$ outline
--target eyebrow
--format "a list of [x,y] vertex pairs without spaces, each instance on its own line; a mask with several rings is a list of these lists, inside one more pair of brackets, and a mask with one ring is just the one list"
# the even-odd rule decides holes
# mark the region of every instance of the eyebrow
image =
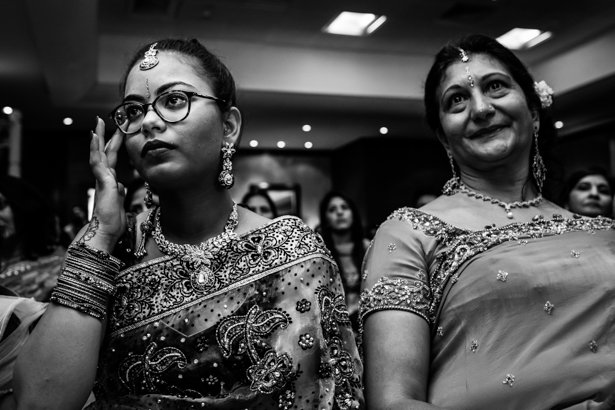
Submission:
[[[158,96],[166,91],[171,88],[177,85],[184,85],[190,87],[194,89],[195,87],[190,84],[180,81],[173,81],[175,82],[168,83],[161,86],[156,90],[155,95]],[[123,101],[136,100],[144,101],[145,99],[142,95],[136,94],[131,94],[124,97]]]

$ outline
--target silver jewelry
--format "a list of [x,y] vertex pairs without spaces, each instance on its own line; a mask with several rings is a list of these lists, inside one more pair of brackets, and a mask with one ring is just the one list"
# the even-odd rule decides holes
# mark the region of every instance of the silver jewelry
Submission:
[[460,52],[460,54],[461,62],[465,62],[464,63],[469,61],[469,58],[464,49],[460,48],[458,48]]
[[467,75],[468,82],[471,87],[474,87],[474,81],[471,75],[469,67],[466,66],[465,68]]
[[448,196],[452,195],[458,191],[460,180],[456,173],[455,169],[454,162],[451,152],[447,150],[447,153],[451,167],[453,176],[445,184],[442,190],[443,194]]
[[139,65],[140,70],[144,71],[153,68],[160,62],[156,56],[158,50],[155,49],[157,43],[155,43],[150,46],[149,50],[144,53],[144,58]]
[[542,194],[544,182],[546,178],[546,174],[547,170],[543,160],[539,152],[538,143],[538,129],[535,129],[534,134],[535,150],[535,154],[533,159],[532,168],[533,175],[538,189],[538,193]]
[[154,206],[153,195],[149,185],[146,181],[144,185],[146,190],[146,194],[143,200],[146,207],[146,208],[150,209]]
[[204,291],[213,286],[214,276],[212,268],[212,261],[215,253],[227,245],[232,240],[238,236],[234,231],[238,223],[237,203],[233,202],[233,206],[227,222],[222,233],[203,242],[197,245],[183,244],[175,244],[168,241],[162,233],[160,221],[160,207],[156,209],[155,226],[153,236],[160,251],[168,255],[172,255],[178,257],[181,262],[190,272],[190,280],[194,289]]
[[150,92],[148,79],[146,79],[146,97],[149,99],[151,97],[151,93]]
[[232,166],[231,157],[236,151],[234,148],[232,143],[226,142],[221,150],[223,154],[222,156],[223,162],[223,168],[219,176],[218,180],[222,187],[226,189],[230,189],[234,184],[234,177],[232,173]]
[[511,210],[513,208],[518,208],[525,207],[536,206],[542,202],[543,198],[541,193],[535,198],[531,200],[527,201],[516,201],[511,203],[507,203],[495,198],[492,198],[486,195],[477,192],[473,190],[468,187],[461,181],[459,183],[459,187],[457,191],[466,194],[467,196],[475,198],[480,200],[481,199],[486,202],[490,202],[504,208],[509,219],[513,219],[514,216]]

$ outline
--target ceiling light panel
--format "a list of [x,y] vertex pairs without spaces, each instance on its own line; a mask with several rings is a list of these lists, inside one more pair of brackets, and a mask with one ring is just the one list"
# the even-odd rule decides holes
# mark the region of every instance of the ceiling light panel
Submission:
[[323,28],[324,32],[332,34],[354,36],[365,36],[371,34],[383,24],[386,20],[386,16],[383,16],[370,13],[360,13],[344,11],[339,14],[336,18]]

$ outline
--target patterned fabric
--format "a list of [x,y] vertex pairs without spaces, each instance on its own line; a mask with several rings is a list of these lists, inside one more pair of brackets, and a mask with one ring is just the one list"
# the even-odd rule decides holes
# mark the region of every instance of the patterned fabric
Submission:
[[297,218],[285,216],[274,220],[263,227],[239,236],[213,258],[211,267],[215,274],[207,288],[193,286],[191,275],[175,257],[167,256],[132,266],[121,272],[118,278],[118,291],[109,322],[109,331],[101,353],[95,393],[97,400],[87,409],[173,409],[196,408],[219,409],[355,409],[363,407],[361,384],[362,367],[351,330],[342,286],[336,266],[322,240]]
[[615,389],[615,346],[611,336],[615,331],[612,307],[615,303],[615,222],[607,218],[566,218],[556,215],[551,219],[536,217],[530,223],[514,223],[498,228],[491,226],[479,231],[464,230],[448,224],[433,216],[412,208],[404,208],[395,212],[381,225],[364,263],[364,282],[360,310],[362,322],[373,312],[393,309],[406,311],[424,318],[431,328],[429,384],[427,394],[429,403],[446,408],[465,409],[563,409],[591,398],[600,402]]
[[51,295],[51,292],[56,285],[60,274],[65,252],[64,248],[59,248],[51,254],[41,257],[36,260],[19,261],[8,266],[0,273],[0,285],[12,290],[20,296],[26,298],[33,298],[38,301],[48,302]]

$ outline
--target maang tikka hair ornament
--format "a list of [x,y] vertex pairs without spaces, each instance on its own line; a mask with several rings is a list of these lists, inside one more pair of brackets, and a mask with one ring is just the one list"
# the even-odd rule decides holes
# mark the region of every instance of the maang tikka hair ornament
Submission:
[[148,70],[156,66],[160,62],[156,56],[158,50],[154,49],[157,43],[155,43],[150,46],[149,50],[144,53],[144,58],[139,65],[140,70]]
[[234,148],[232,143],[226,142],[221,150],[223,154],[222,156],[223,164],[222,163],[223,168],[219,176],[218,180],[222,187],[226,189],[230,189],[234,184],[234,177],[232,173],[232,166],[231,157],[236,151]]

